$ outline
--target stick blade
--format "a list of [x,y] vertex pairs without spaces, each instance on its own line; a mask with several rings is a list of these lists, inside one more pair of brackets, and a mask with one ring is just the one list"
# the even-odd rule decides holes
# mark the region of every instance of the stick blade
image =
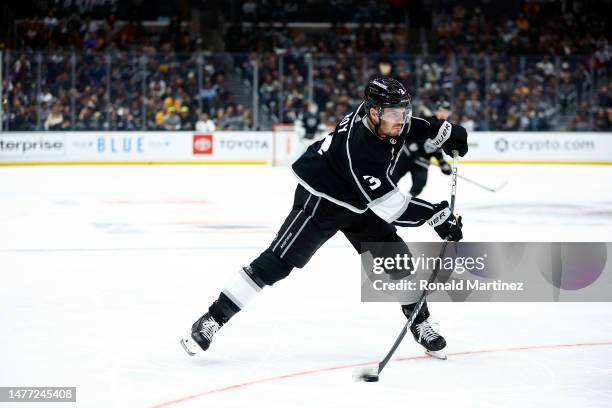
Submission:
[[505,181],[498,186],[498,187],[493,190],[493,192],[496,192],[504,188],[508,183],[507,179],[506,181]]
[[353,381],[358,382],[364,381],[365,382],[377,382],[379,374],[378,367],[377,365],[371,365],[373,366],[368,366],[355,370],[353,374]]

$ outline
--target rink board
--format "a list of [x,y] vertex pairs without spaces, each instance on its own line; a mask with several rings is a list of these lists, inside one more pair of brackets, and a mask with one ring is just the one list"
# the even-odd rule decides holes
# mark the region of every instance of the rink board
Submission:
[[[142,164],[233,164],[285,165],[295,159],[306,146],[292,132],[243,132],[223,131],[207,133],[191,132],[143,132],[134,131],[130,132],[8,132],[0,133],[0,165],[25,165]],[[469,153],[461,162],[480,164],[579,164],[612,165],[612,133],[556,132],[471,132],[469,138]]]

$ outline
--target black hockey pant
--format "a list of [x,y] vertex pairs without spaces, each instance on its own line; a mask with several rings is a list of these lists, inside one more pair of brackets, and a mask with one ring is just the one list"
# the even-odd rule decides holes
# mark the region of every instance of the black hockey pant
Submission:
[[[288,276],[294,267],[302,268],[322,245],[339,231],[343,233],[359,254],[368,250],[373,257],[394,257],[399,252],[411,257],[408,247],[397,234],[395,226],[386,222],[369,210],[363,213],[355,213],[328,200],[309,193],[304,187],[298,184],[292,209],[269,247],[240,272],[242,279],[252,287],[258,287],[257,291]],[[242,308],[238,293],[232,294],[230,288],[220,294],[219,299],[212,304],[209,310],[215,320],[223,324]],[[425,303],[415,321],[418,324],[430,315]],[[391,279],[400,279],[409,275],[412,268],[402,271],[396,271]],[[415,304],[405,304],[401,309],[408,316]],[[362,243],[378,243],[365,248]]]
[[[294,267],[302,268],[322,245],[339,231],[343,233],[359,254],[363,253],[362,243],[398,243],[387,248],[383,245],[371,246],[370,251],[381,252],[371,256],[386,256],[385,251],[392,250],[397,251],[398,244],[410,256],[410,252],[407,246],[398,235],[395,226],[386,222],[369,210],[363,213],[356,213],[325,199],[309,193],[304,187],[298,185],[295,194],[293,207],[268,249],[253,261],[250,265],[253,273],[266,285],[271,285],[277,281],[286,277]],[[400,274],[398,278],[405,276]]]

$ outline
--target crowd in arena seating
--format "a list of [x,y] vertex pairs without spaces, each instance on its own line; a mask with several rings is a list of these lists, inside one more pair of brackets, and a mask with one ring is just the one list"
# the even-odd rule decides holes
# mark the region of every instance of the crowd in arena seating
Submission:
[[81,20],[74,17],[56,18],[51,14],[43,19],[29,19],[18,25],[19,48],[4,53],[4,91],[8,90],[8,103],[4,108],[11,130],[63,130],[67,129],[82,130],[193,130],[203,114],[215,118],[216,129],[248,130],[252,125],[251,112],[242,105],[233,103],[232,96],[226,88],[223,62],[199,52],[199,40],[185,33],[175,19],[165,29],[155,33],[146,32],[141,25],[131,22],[119,24],[111,17],[103,21]]
[[349,0],[250,0],[245,0],[235,12],[237,21],[254,22],[318,22],[322,21],[363,23],[372,22],[401,22],[404,20],[406,0],[372,0],[356,2]]
[[[420,56],[407,53],[407,42],[420,40],[410,37],[406,28],[374,24],[352,28],[341,25],[307,36],[301,31],[285,27],[261,30],[256,27],[235,26],[228,34],[229,43],[236,52],[258,51],[247,58],[237,58],[246,78],[252,77],[253,59],[259,59],[260,98],[277,121],[290,122],[298,116],[308,97],[307,81],[308,65],[312,64],[314,80],[314,99],[324,121],[336,122],[361,99],[363,85],[369,76],[383,73],[396,76],[415,92],[417,113],[427,114],[438,98],[453,101],[453,119],[475,130],[517,130],[526,131],[562,129],[612,130],[612,105],[601,95],[612,72],[612,38],[601,15],[573,14],[541,16],[537,8],[528,8],[516,18],[485,16],[481,10],[470,13],[459,5],[446,12],[436,13],[434,36],[429,56]],[[277,107],[278,95],[282,90],[284,105]],[[284,63],[282,75],[278,63],[280,53]],[[262,52],[274,52],[262,57]]]
[[[433,24],[436,28],[436,38],[434,52],[453,52],[459,55],[492,56],[492,66],[479,72],[489,75],[488,89],[480,89],[476,97],[481,100],[481,111],[490,119],[476,127],[506,130],[548,130],[553,121],[569,117],[569,121],[560,124],[562,129],[579,130],[612,130],[612,107],[609,100],[598,95],[606,86],[612,73],[612,38],[609,25],[604,16],[595,9],[576,9],[563,12],[544,13],[544,4],[528,4],[515,18],[497,17],[491,14],[486,15],[479,9],[472,11],[460,6],[453,7],[446,13],[438,12]],[[464,106],[462,114],[478,123],[477,119],[465,109],[466,105],[460,100],[455,105]],[[521,58],[524,54],[532,57]]]
[[[57,18],[52,14],[43,19],[30,19],[19,24],[16,48],[5,54],[3,79],[9,102],[4,109],[12,130],[61,129],[90,130],[173,130],[214,129],[244,130],[253,128],[252,107],[237,103],[227,84],[227,71],[238,67],[245,82],[253,85],[254,63],[258,65],[258,91],[261,110],[274,123],[292,122],[309,106],[308,67],[312,67],[312,97],[324,122],[335,123],[361,100],[363,85],[371,75],[390,74],[402,80],[415,94],[415,114],[427,114],[439,98],[452,102],[452,119],[473,130],[612,130],[612,101],[611,96],[612,40],[605,16],[569,10],[558,14],[543,13],[537,5],[526,7],[517,17],[497,16],[478,9],[470,12],[458,5],[434,12],[432,37],[425,42],[418,32],[401,25],[372,23],[355,26],[336,24],[326,30],[302,30],[285,26],[232,24],[225,35],[226,50],[234,57],[199,52],[205,45],[200,38],[184,29],[176,18],[165,29],[150,33],[137,23],[116,21],[112,16],[105,20]],[[253,12],[246,1],[240,10],[244,15]],[[282,12],[295,13],[288,2]],[[424,41],[427,53],[414,53],[415,49],[422,51]]]

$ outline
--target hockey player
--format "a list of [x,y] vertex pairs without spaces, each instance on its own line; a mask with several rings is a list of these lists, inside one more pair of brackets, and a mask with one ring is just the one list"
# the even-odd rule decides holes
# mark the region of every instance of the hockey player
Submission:
[[[408,141],[402,148],[399,159],[392,174],[392,181],[397,184],[409,172],[412,178],[412,184],[409,194],[414,197],[418,196],[422,191],[426,184],[428,176],[428,170],[432,156],[438,161],[441,172],[446,175],[451,175],[451,166],[444,158],[443,153],[441,149],[431,144],[430,140],[426,139],[424,140],[418,140]],[[433,115],[420,120],[425,120],[432,126],[436,127],[448,119],[450,115],[450,102],[443,100],[436,102],[436,107]]]
[[309,141],[312,143],[319,132],[326,129],[318,114],[317,106],[313,103],[307,103],[299,115],[294,123],[296,130],[304,140]]
[[[450,152],[455,149],[462,157],[467,151],[467,132],[460,126],[445,121],[436,127],[424,120],[411,120],[411,97],[401,83],[389,77],[380,77],[372,80],[366,85],[364,101],[338,124],[333,132],[324,139],[313,143],[292,167],[298,181],[292,209],[269,247],[247,266],[241,268],[227,284],[205,314],[193,324],[190,334],[180,341],[189,355],[208,348],[216,332],[258,295],[261,290],[288,276],[292,269],[304,267],[314,253],[330,238],[339,231],[343,233],[358,252],[363,253],[361,243],[370,242],[395,243],[409,249],[396,232],[396,226],[415,227],[428,222],[441,238],[456,241],[462,238],[462,219],[452,214],[446,201],[434,204],[402,194],[390,177],[401,148],[406,141],[429,138],[434,145]],[[410,328],[416,341],[433,355],[444,359],[446,340],[432,328],[428,321],[429,312],[425,303]],[[402,312],[408,317],[416,304],[402,304]]]
[[298,147],[295,151],[294,156],[292,161],[296,159],[303,154],[307,147],[320,137],[321,133],[326,130],[325,124],[321,122],[321,119],[318,114],[317,106],[313,103],[306,103],[294,122],[294,126]]

